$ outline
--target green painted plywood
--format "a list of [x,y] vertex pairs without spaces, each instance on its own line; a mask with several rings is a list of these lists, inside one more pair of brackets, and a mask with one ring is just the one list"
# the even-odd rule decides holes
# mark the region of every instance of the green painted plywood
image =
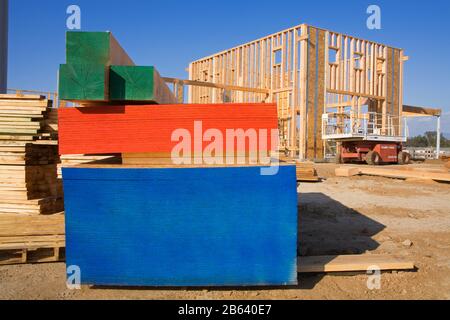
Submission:
[[64,64],[60,66],[59,75],[59,96],[61,100],[82,101],[108,101],[108,68],[100,64]]

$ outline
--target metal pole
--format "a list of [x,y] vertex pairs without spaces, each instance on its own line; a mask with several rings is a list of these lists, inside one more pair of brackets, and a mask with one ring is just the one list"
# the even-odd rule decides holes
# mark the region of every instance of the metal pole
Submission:
[[8,0],[0,0],[0,93],[6,93],[7,87],[7,78],[8,56]]
[[404,136],[405,138],[409,138],[408,130],[407,117],[404,117]]
[[441,121],[440,116],[437,116],[437,133],[436,150],[436,159],[439,159],[440,155],[440,151],[441,135]]

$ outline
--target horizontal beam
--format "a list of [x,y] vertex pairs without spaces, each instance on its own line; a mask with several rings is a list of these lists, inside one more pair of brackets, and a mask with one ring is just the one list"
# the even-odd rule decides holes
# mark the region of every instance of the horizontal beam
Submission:
[[440,109],[431,108],[415,106],[403,105],[403,107],[402,111],[404,116],[414,117],[421,116],[439,116],[442,114],[442,110]]
[[340,90],[331,89],[327,89],[327,91],[328,93],[345,95],[352,96],[362,97],[379,100],[385,100],[385,97],[368,94],[354,92],[350,91]]
[[229,85],[207,82],[191,80],[185,80],[173,78],[163,77],[163,80],[169,83],[175,84],[176,83],[191,86],[196,86],[214,88],[235,91],[252,92],[256,93],[267,94],[269,94],[271,90],[259,88],[244,87],[231,85]]

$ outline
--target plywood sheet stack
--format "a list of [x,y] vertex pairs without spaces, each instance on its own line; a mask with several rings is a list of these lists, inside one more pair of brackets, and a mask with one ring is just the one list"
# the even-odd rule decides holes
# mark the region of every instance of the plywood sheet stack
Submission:
[[[204,132],[214,128],[224,137],[227,130],[241,129],[272,130],[277,128],[276,104],[223,105],[174,105],[66,108],[59,110],[60,154],[121,153],[141,161],[140,165],[109,165],[87,164],[62,168],[65,201],[67,238],[66,251],[67,263],[79,265],[83,271],[82,283],[99,285],[156,286],[219,286],[284,285],[296,283],[297,217],[296,168],[292,165],[280,166],[273,175],[262,175],[263,166],[251,164],[183,164],[171,162],[170,154],[180,141],[173,138],[173,132],[179,129],[193,138],[197,134],[195,122],[201,120]],[[233,149],[225,148],[226,152],[249,154],[248,144],[242,149],[236,144]],[[271,140],[259,144],[257,152],[270,150]],[[200,145],[200,153],[208,148],[209,143],[203,141]],[[162,159],[170,161],[164,165],[151,163]],[[194,139],[188,143],[193,149]]]
[[[28,259],[26,253],[28,249],[36,250],[38,240],[33,233],[33,226],[29,219],[33,216],[44,215],[40,223],[45,226],[46,220],[51,226],[53,219],[52,215],[63,211],[63,201],[58,191],[56,165],[59,160],[57,144],[57,132],[50,126],[55,120],[55,112],[52,108],[52,102],[44,97],[36,95],[0,95],[0,218],[0,252],[6,259],[0,259],[0,263],[12,262],[9,258],[11,251],[19,250],[25,263]],[[31,233],[26,235],[22,234],[20,230],[19,224],[27,225]],[[43,246],[48,246],[51,241],[47,241]]]
[[[109,33],[69,33],[67,39],[67,64],[60,69],[60,93],[64,99],[81,102],[83,107],[59,109],[59,150],[62,160],[67,240],[66,248],[67,264],[80,266],[83,271],[82,284],[154,286],[209,286],[284,285],[297,283],[297,203],[295,167],[290,165],[273,168],[250,161],[254,155],[267,154],[274,146],[272,132],[278,128],[276,104],[240,104],[176,105],[174,97],[153,67],[136,67]],[[256,148],[252,149],[245,134],[248,130],[256,135]],[[240,131],[230,144],[225,143],[229,130]],[[102,164],[98,162],[117,160],[116,154],[122,155],[122,164]],[[274,169],[273,174],[263,175],[264,169]],[[237,158],[247,160],[244,164],[234,162]],[[92,81],[86,76],[88,70],[92,70]],[[90,80],[85,83],[78,81],[79,77]],[[205,162],[205,158],[214,159],[213,163]],[[97,60],[91,69],[86,66]],[[231,155],[233,163],[225,162]]]

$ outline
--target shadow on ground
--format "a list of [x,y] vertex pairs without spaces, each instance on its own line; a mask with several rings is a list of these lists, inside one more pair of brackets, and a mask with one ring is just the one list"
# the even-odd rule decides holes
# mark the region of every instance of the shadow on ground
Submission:
[[[298,222],[298,255],[300,260],[304,256],[359,254],[375,250],[380,244],[371,238],[382,231],[385,227],[384,225],[333,199],[322,193],[299,193]],[[299,287],[305,289],[313,288],[319,282],[323,275],[303,274],[299,274]]]

